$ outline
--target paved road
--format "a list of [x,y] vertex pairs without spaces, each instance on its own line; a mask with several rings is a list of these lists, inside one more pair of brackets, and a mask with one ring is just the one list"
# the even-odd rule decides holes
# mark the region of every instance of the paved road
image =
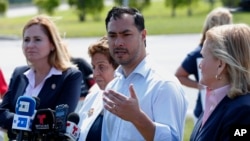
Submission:
[[[201,36],[197,34],[188,34],[186,35],[171,35],[149,36],[147,38],[147,50],[154,60],[156,64],[160,69],[163,73],[166,72],[174,73],[176,69],[179,65],[188,52],[195,48]],[[5,75],[7,80],[9,81],[12,72],[15,67],[21,65],[25,65],[26,63],[25,59],[22,52],[21,45],[21,40],[0,40],[1,47],[0,48],[0,65]],[[70,52],[75,56],[83,57],[90,61],[87,51],[88,45],[99,39],[97,38],[79,38],[75,39],[66,39],[65,41],[68,43]],[[189,103],[189,108],[188,113],[191,114],[194,107],[197,95],[197,91],[195,89],[191,89],[186,87],[183,88],[186,92]]]
[[[26,6],[12,7],[7,10],[6,15],[6,16],[10,18],[15,17],[17,17],[29,15],[33,15],[38,13],[38,11],[37,7],[33,6],[29,5],[31,6]],[[70,6],[66,3],[62,3],[56,10],[67,10],[69,7]],[[111,5],[113,4],[113,0],[105,0],[105,5]]]

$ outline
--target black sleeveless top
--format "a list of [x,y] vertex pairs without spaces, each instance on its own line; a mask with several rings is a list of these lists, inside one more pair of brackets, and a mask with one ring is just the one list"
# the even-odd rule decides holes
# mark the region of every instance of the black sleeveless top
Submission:
[[91,127],[89,131],[87,136],[86,141],[101,141],[101,136],[102,126],[103,116],[104,115],[100,114],[98,116]]

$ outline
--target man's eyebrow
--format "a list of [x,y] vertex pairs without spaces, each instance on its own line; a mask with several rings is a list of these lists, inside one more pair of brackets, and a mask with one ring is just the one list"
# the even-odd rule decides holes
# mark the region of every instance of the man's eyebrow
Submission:
[[109,31],[108,34],[122,34],[132,31],[128,29],[125,30],[117,33],[112,31]]

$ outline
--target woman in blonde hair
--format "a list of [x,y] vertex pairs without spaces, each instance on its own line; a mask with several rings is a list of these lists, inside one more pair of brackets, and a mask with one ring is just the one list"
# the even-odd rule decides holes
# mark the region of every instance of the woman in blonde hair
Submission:
[[51,18],[47,16],[43,15],[38,15],[29,20],[25,26],[24,26],[22,35],[23,37],[22,43],[22,47],[23,53],[27,61],[27,66],[16,67],[12,75],[10,82],[9,89],[5,95],[2,103],[0,106],[0,127],[4,129],[8,130],[9,139],[15,139],[15,135],[12,134],[12,126],[13,118],[15,111],[16,104],[18,97],[23,95],[33,97],[37,97],[40,99],[40,103],[37,108],[38,109],[50,108],[54,110],[57,105],[63,104],[67,104],[69,108],[68,111],[69,113],[74,111],[80,96],[80,92],[81,90],[80,85],[82,80],[82,76],[81,72],[74,67],[70,61],[69,53],[66,47],[61,38],[58,30],[55,24]]
[[200,82],[201,84],[206,86],[206,102],[204,114],[198,119],[191,136],[191,141],[217,141],[240,140],[244,139],[244,137],[234,136],[236,129],[244,128],[250,125],[250,62],[249,64],[250,56],[250,27],[245,24],[235,24],[230,25],[226,25],[215,27],[207,31],[204,45],[201,52],[203,59],[199,65],[202,76]]
[[[211,28],[215,26],[218,26],[227,24],[231,24],[233,20],[233,17],[229,10],[225,8],[219,7],[211,11],[207,16],[204,22],[201,39],[199,45],[194,50],[189,53],[188,53],[186,57],[178,68],[175,74],[182,84],[188,87],[194,88],[198,90],[200,90],[199,91],[194,111],[194,119],[195,123],[196,121],[204,110],[204,102],[205,92],[202,86],[198,83],[200,78],[200,74],[198,69],[198,65],[197,65],[202,58],[200,52],[204,43],[206,35],[206,32]],[[193,75],[195,79],[195,80],[191,77],[189,76]]]

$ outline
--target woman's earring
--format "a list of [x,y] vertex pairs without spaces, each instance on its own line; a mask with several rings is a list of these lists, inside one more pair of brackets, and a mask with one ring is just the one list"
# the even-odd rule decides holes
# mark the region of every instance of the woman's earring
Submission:
[[215,77],[217,80],[221,80],[222,79],[221,76],[217,75]]

